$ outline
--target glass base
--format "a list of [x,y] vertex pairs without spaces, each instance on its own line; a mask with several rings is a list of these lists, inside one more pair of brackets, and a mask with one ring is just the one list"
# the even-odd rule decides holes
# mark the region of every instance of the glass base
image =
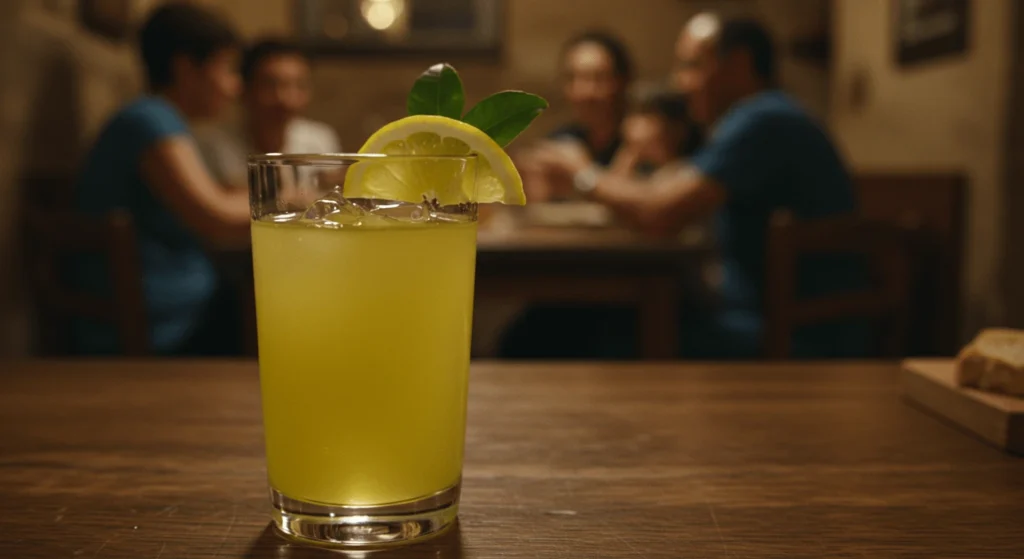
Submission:
[[271,487],[271,500],[274,508],[273,519],[276,527],[285,537],[299,542],[318,546],[338,548],[371,548],[412,542],[439,535],[454,524],[457,514],[461,482],[439,492],[418,500],[378,506],[334,506],[297,500],[286,496]]

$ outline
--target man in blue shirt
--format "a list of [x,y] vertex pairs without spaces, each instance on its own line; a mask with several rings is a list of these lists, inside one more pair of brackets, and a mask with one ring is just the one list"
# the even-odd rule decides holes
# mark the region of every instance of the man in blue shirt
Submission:
[[[711,14],[699,14],[686,25],[677,44],[677,86],[689,96],[694,118],[708,127],[708,142],[690,161],[690,167],[646,185],[606,175],[577,150],[564,146],[552,146],[551,164],[560,167],[563,185],[604,204],[639,229],[655,235],[673,235],[686,224],[707,215],[715,214],[723,268],[719,307],[709,314],[685,313],[683,326],[685,355],[704,358],[752,358],[760,353],[767,230],[772,212],[786,208],[798,219],[812,219],[852,212],[857,208],[851,177],[824,129],[790,97],[775,87],[776,62],[771,38],[762,26],[751,20],[723,21]],[[864,337],[860,328],[846,325],[829,325],[799,334],[794,351],[805,356],[849,356],[863,351]],[[801,296],[838,291],[856,285],[858,269],[843,258],[808,262],[800,271]]]
[[[222,353],[233,340],[229,331],[230,312],[219,309],[228,298],[218,299],[219,279],[205,249],[206,244],[243,240],[248,236],[249,210],[245,188],[225,189],[213,180],[202,163],[191,136],[189,121],[215,117],[227,108],[239,91],[237,37],[229,25],[216,15],[192,4],[174,1],[155,10],[140,30],[139,43],[150,93],[120,109],[105,126],[85,162],[76,186],[75,203],[79,212],[100,216],[114,209],[125,209],[133,216],[138,235],[146,310],[149,321],[152,349],[159,353]],[[74,326],[76,350],[83,353],[115,353],[119,350],[115,333],[111,325],[81,321]],[[104,260],[98,258],[79,258],[73,266],[73,279],[81,288],[101,294],[111,290]]]

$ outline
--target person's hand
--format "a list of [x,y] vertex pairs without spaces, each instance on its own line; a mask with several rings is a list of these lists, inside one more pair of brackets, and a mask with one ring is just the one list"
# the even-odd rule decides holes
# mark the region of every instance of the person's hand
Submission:
[[593,161],[585,148],[580,142],[572,141],[549,141],[541,144],[537,149],[549,171],[564,174],[570,177],[592,165]]
[[564,141],[548,141],[539,145],[535,151],[535,160],[544,170],[548,186],[555,197],[564,198],[573,196],[573,179],[575,175],[593,165],[593,161],[582,144],[578,142]]
[[624,177],[629,177],[634,174],[641,159],[641,150],[634,145],[624,144],[616,153],[608,169],[609,174]]
[[628,172],[633,173],[640,162],[656,162],[671,158],[671,154],[665,155],[673,150],[667,145],[664,129],[666,125],[657,117],[649,115],[631,115],[624,120],[622,128],[622,146],[617,157],[621,154],[624,161],[630,160],[631,166]]
[[547,178],[544,166],[537,155],[535,148],[527,148],[510,154],[513,161],[522,178],[525,192],[528,202],[535,203],[548,201],[551,197],[551,190]]

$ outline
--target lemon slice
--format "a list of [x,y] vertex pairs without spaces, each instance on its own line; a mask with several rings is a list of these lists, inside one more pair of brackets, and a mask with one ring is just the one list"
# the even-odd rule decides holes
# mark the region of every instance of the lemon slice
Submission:
[[447,117],[428,115],[417,115],[400,119],[385,126],[372,135],[360,149],[359,153],[379,153],[391,155],[452,156],[475,154],[476,173],[467,172],[465,160],[427,159],[410,159],[364,160],[351,167],[344,186],[344,196],[355,198],[383,198],[417,203],[432,198],[444,205],[471,202],[523,205],[526,201],[521,177],[506,152],[484,132],[473,126]]

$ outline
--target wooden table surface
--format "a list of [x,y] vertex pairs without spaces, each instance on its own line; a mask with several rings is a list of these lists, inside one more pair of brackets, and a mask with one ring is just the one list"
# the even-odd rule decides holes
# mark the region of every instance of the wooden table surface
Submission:
[[[833,557],[1024,558],[1024,461],[1002,453],[902,402],[894,364],[725,365],[623,364],[610,365],[476,364],[472,376],[462,512],[459,528],[434,541],[369,556],[377,558],[580,558]],[[124,363],[98,362],[0,364],[0,558],[297,558],[337,556],[283,542],[270,531],[262,451],[257,369],[254,363],[171,361]]]

